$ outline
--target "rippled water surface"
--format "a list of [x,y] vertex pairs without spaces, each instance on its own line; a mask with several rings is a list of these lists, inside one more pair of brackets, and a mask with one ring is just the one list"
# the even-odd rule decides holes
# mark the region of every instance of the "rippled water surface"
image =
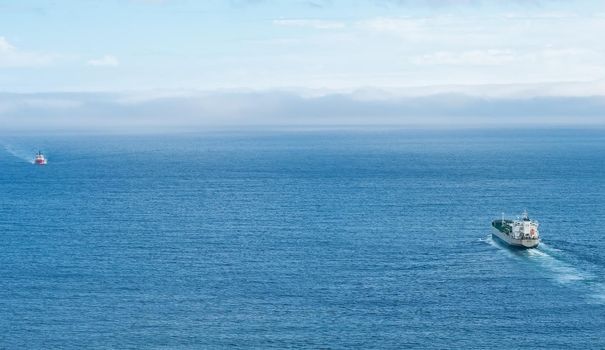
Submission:
[[[479,130],[471,131],[373,131],[261,132],[160,136],[88,136],[0,137],[0,349],[60,348],[146,348],[161,349],[240,348],[318,348],[596,349],[605,347],[605,131],[551,130]],[[538,250],[514,251],[490,238],[490,222],[504,212],[512,216],[525,209],[540,222],[544,243]],[[41,168],[30,163],[39,147],[47,154],[50,164]]]

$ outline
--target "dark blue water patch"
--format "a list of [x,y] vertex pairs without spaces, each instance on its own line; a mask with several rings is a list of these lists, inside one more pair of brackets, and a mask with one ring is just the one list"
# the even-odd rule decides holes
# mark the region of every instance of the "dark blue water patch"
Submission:
[[[605,243],[600,229],[605,223],[603,178],[605,135],[602,131],[554,130],[516,131],[427,131],[241,133],[133,136],[3,137],[0,152],[0,230],[4,239],[0,259],[0,348],[364,348],[572,349],[605,347],[603,254]],[[512,251],[493,242],[489,235],[490,221],[504,213],[517,214],[525,208],[540,221],[545,244],[533,253]],[[47,167],[34,167],[27,158],[40,147],[50,159]]]

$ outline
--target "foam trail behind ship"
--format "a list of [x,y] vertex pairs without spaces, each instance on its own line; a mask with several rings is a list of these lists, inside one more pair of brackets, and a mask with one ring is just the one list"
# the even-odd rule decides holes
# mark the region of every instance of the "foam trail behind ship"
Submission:
[[537,262],[545,269],[553,273],[554,279],[558,282],[564,284],[576,281],[582,281],[593,278],[591,275],[574,267],[574,266],[559,259],[548,253],[548,247],[540,247],[537,249],[531,249],[527,250],[527,255],[529,259]]
[[491,235],[482,241],[506,253],[508,257],[517,258],[525,258],[532,262],[537,263],[541,270],[549,274],[551,279],[558,283],[569,287],[576,288],[588,298],[589,302],[601,304],[605,304],[605,284],[596,276],[575,266],[571,263],[557,257],[558,254],[564,253],[564,251],[542,242],[538,248],[521,251],[517,254],[507,247],[498,244]]
[[15,157],[26,162],[33,164],[34,162],[33,158],[25,151],[16,148],[9,144],[5,144],[4,147],[5,151]]

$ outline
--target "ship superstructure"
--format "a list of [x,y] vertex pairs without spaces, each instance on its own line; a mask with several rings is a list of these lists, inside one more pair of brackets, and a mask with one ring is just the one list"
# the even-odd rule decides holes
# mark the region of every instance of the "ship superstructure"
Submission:
[[533,248],[538,246],[540,242],[540,238],[538,229],[539,223],[535,220],[530,219],[526,211],[525,211],[519,219],[513,220],[505,219],[503,214],[502,219],[492,221],[493,235],[509,245],[521,248]]

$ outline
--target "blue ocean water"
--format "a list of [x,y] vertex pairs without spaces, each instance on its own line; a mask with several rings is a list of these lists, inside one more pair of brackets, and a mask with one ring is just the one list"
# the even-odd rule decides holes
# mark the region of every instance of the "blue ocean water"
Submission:
[[[592,349],[605,348],[605,130],[560,130],[354,131],[227,132],[177,135],[0,137],[0,349],[88,348],[227,349],[328,349]],[[513,251],[490,238],[490,221],[504,212],[512,216],[525,209],[540,222],[544,244],[534,251]],[[39,147],[50,159],[45,168],[30,164]]]

